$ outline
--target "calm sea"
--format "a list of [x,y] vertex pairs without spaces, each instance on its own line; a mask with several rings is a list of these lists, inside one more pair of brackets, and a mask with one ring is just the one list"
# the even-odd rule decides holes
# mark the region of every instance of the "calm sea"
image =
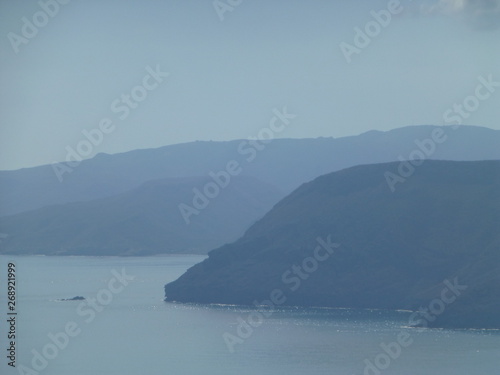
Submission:
[[[206,306],[163,303],[163,285],[179,277],[190,266],[202,260],[201,256],[176,255],[172,256],[128,258],[108,257],[0,257],[1,276],[0,337],[1,349],[0,374],[97,375],[117,374],[124,375],[163,374],[180,375],[250,375],[333,374],[464,375],[500,375],[500,333],[496,331],[419,330],[407,327],[409,312],[403,312],[286,308],[271,312],[231,306]],[[16,369],[8,366],[8,324],[6,289],[6,272],[9,261],[15,263],[17,296],[15,322]],[[73,296],[84,296],[86,301],[59,301]],[[406,346],[396,345],[398,338],[404,338]]]

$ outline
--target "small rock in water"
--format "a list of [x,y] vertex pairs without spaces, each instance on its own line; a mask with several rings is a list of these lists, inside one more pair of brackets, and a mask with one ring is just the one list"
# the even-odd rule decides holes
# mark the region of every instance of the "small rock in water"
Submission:
[[73,301],[84,300],[86,299],[82,296],[74,296],[76,297],[65,299],[61,299],[58,301]]

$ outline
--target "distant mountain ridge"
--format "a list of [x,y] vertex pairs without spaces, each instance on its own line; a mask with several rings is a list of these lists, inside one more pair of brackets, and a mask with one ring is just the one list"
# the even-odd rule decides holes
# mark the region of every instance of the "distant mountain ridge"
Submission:
[[[240,140],[225,142],[196,142],[146,150],[138,150],[116,155],[101,154],[76,166],[59,182],[51,165],[15,171],[0,171],[0,232],[7,236],[0,244],[0,253],[99,255],[140,255],[179,252],[205,253],[214,248],[237,239],[250,225],[269,211],[276,202],[298,186],[320,175],[355,165],[412,158],[442,158],[456,160],[480,160],[486,158],[500,158],[500,131],[470,126],[458,127],[414,126],[384,132],[372,131],[356,136],[340,138],[294,139],[278,139],[268,142]],[[386,184],[394,190],[408,178],[408,163],[401,162],[388,172],[392,179]],[[223,176],[236,178],[226,187],[218,187],[226,184]],[[249,182],[246,187],[241,181],[246,178]],[[215,200],[200,195],[216,196]],[[417,160],[411,164],[422,164]]]
[[192,187],[201,187],[211,181],[208,177],[162,179],[147,182],[137,188],[115,196],[84,202],[76,202],[49,206],[36,210],[0,218],[0,228],[9,235],[0,244],[0,253],[9,254],[82,255],[147,255],[171,253],[204,253],[213,248],[235,240],[256,220],[263,216],[282,195],[278,189],[249,176],[233,177],[231,182],[217,198],[208,202],[198,214],[190,216],[190,222],[188,226],[179,211],[179,203],[192,201]]
[[[257,301],[269,300],[276,290],[286,297],[283,305],[417,310],[435,303],[427,321],[418,314],[413,321],[430,326],[470,328],[500,328],[500,161],[455,162],[426,160],[406,182],[392,193],[383,178],[385,171],[397,169],[398,163],[389,163],[357,166],[321,176],[297,189],[278,203],[237,241],[211,251],[207,259],[191,268],[177,280],[165,286],[166,301],[252,305]],[[455,300],[446,294],[446,304],[442,290],[454,285]],[[436,305],[445,307],[436,314]]]
[[[408,158],[412,150],[416,149],[415,141],[429,138],[435,126],[411,126],[385,132],[371,131],[360,135],[340,138],[292,139],[276,139],[268,143],[261,142],[262,150],[258,150],[245,140],[221,142],[194,142],[161,147],[156,149],[137,150],[114,155],[100,154],[91,159],[83,161],[70,172],[63,174],[62,182],[59,181],[51,165],[8,171],[0,171],[0,216],[10,215],[43,207],[48,205],[91,200],[108,197],[131,190],[150,180],[182,177],[207,176],[210,171],[216,172],[224,169],[228,161],[235,160],[243,167],[242,175],[248,175],[275,186],[287,194],[303,183],[323,174],[360,164],[396,161],[399,157]],[[484,160],[500,158],[500,131],[472,126],[462,126],[455,130],[451,127],[443,127],[447,138],[429,158],[448,160]]]

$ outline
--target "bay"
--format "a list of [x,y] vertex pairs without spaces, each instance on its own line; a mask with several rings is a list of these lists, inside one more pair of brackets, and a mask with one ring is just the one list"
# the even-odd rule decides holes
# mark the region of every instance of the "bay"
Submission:
[[[21,365],[35,373],[56,375],[141,374],[209,375],[234,374],[286,375],[295,374],[362,374],[437,375],[463,375],[500,374],[500,332],[490,330],[461,330],[417,329],[408,327],[409,312],[310,308],[279,308],[271,312],[247,307],[198,305],[167,303],[163,301],[163,286],[183,274],[186,269],[202,260],[204,256],[184,255],[124,258],[116,257],[18,257],[0,256],[2,287],[0,306],[2,326],[6,328],[7,312],[6,275],[8,262],[16,263],[17,298],[16,313],[16,369],[9,367],[5,355],[0,359],[1,374],[19,374]],[[397,353],[394,344],[400,335],[405,336],[410,344]],[[1,330],[0,340],[2,352],[7,353],[8,344],[5,329]],[[78,334],[63,340],[68,323]],[[84,296],[86,301],[60,301],[75,296]],[[60,349],[50,337],[59,337]],[[254,324],[246,326],[246,330],[242,328],[242,321]],[[228,345],[228,337],[238,340]]]

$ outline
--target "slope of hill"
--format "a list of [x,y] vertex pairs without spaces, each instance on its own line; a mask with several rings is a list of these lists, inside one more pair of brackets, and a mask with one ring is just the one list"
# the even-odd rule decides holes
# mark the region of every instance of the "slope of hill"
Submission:
[[146,255],[168,253],[204,253],[213,248],[234,240],[243,234],[245,229],[262,216],[283,194],[275,188],[250,177],[234,177],[219,195],[200,203],[198,207],[207,206],[196,213],[189,212],[185,215],[189,221],[189,226],[180,211],[179,204],[183,203],[192,207],[193,187],[201,190],[211,179],[202,178],[166,179],[152,181],[130,191],[113,197],[90,201],[48,206],[37,210],[0,218],[0,228],[9,235],[0,243],[0,253],[11,254],[84,255]]
[[166,301],[252,305],[257,301],[276,299],[287,305],[395,309],[416,309],[428,306],[434,300],[443,298],[443,290],[451,283],[465,286],[456,300],[430,319],[426,325],[472,327],[500,327],[500,161],[465,162],[435,161],[429,160],[415,170],[414,174],[394,192],[389,189],[384,178],[384,172],[397,168],[397,163],[358,166],[322,176],[300,187],[280,202],[237,241],[212,251],[205,261],[193,267],[177,280],[165,286]]
[[[60,182],[51,165],[12,171],[0,171],[0,216],[10,215],[54,204],[91,200],[123,193],[153,179],[199,176],[207,176],[210,171],[216,172],[224,169],[228,161],[235,160],[242,166],[242,175],[249,175],[271,184],[288,193],[303,183],[321,175],[355,165],[394,161],[401,157],[407,159],[414,150],[420,150],[415,142],[430,138],[435,126],[412,126],[384,132],[373,131],[356,136],[340,138],[296,139],[276,139],[268,143],[259,142],[257,147],[244,140],[225,142],[195,142],[162,147],[157,149],[137,150],[115,155],[99,154],[94,158],[84,161],[70,171],[62,173]],[[450,127],[443,128],[445,141],[436,145],[435,149],[428,157],[435,159],[460,160],[484,160],[500,158],[500,131],[470,126],[462,126],[455,130]]]

